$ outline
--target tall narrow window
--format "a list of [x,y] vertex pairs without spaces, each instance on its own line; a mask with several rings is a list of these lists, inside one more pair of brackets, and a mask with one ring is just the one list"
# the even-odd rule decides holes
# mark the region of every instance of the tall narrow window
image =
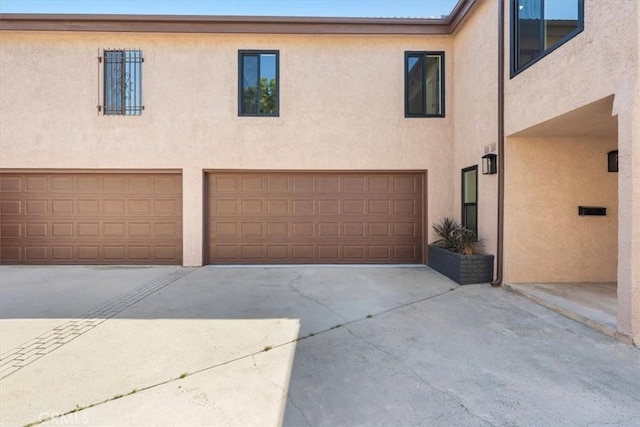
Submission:
[[405,52],[405,117],[444,117],[444,52]]
[[142,100],[142,63],[143,61],[142,52],[138,50],[106,50],[104,53],[104,115],[140,115],[143,109]]
[[239,51],[239,115],[244,116],[278,116],[279,112],[279,51]]
[[512,75],[518,72],[575,36],[583,30],[584,16],[584,0],[512,0]]
[[477,187],[478,165],[462,169],[462,207],[461,222],[463,226],[477,234],[477,194],[478,196]]

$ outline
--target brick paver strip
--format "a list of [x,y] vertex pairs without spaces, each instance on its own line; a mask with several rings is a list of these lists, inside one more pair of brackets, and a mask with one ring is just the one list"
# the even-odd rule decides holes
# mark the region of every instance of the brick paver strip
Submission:
[[197,267],[188,267],[177,271],[157,279],[144,283],[131,291],[114,299],[91,311],[79,318],[68,321],[15,348],[7,351],[0,355],[0,380],[4,379],[18,371],[25,366],[41,358],[87,332],[150,295],[189,274],[197,269]]

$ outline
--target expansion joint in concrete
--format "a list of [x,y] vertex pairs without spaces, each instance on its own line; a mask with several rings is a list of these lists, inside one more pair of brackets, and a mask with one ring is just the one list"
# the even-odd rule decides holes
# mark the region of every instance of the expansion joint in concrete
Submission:
[[99,307],[78,318],[66,322],[13,349],[8,350],[0,356],[0,380],[4,379],[30,364],[58,349],[64,345],[85,334],[99,325],[154,293],[198,269],[191,267],[182,269],[159,278],[146,282],[129,292],[105,303]]

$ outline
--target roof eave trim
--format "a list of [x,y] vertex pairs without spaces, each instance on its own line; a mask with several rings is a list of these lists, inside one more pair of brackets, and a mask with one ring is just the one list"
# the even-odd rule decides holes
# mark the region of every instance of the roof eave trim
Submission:
[[445,19],[379,18],[344,18],[298,17],[230,16],[132,15],[93,15],[71,14],[0,14],[0,31],[70,31],[93,32],[198,33],[290,34],[371,34],[394,35],[449,35],[457,28],[476,0],[460,0],[450,15]]

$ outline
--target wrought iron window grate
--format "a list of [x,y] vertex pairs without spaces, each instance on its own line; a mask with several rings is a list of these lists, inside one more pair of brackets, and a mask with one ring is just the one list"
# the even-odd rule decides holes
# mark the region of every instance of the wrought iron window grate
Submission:
[[138,50],[104,50],[104,115],[140,115],[144,107],[142,104],[142,61],[143,63],[142,51]]

